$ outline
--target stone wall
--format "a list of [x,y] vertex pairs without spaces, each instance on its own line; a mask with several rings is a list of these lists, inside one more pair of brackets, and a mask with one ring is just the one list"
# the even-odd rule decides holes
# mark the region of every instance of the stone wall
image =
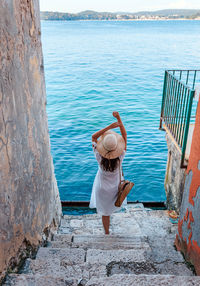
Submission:
[[190,153],[189,160],[186,172],[186,179],[184,189],[183,197],[178,225],[178,232],[175,243],[178,250],[182,251],[186,259],[187,260],[194,265],[197,275],[200,275],[200,102],[198,102],[195,125],[192,140],[191,150]]
[[181,169],[180,167],[181,163],[181,154],[177,148],[175,144],[174,140],[167,132],[166,134],[166,138],[168,149],[168,159],[165,177],[165,182],[166,200],[167,208],[171,210],[175,210],[179,212],[181,204],[185,180],[185,169]]
[[61,213],[61,208],[58,190],[54,174],[54,170],[50,153],[50,146],[46,110],[46,101],[43,60],[40,35],[41,35],[38,0],[1,0],[0,3],[0,277],[2,278],[8,269],[14,267],[27,255],[41,243],[44,232],[47,236],[51,228],[58,226]]

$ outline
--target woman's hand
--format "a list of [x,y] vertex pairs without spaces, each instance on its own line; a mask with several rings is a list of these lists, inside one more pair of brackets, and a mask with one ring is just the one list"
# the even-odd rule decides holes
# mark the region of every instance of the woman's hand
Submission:
[[115,112],[114,110],[113,115],[116,119],[117,117],[118,122],[118,126],[120,127],[121,134],[125,141],[125,149],[126,151],[127,141],[127,135],[126,130],[123,124],[119,114],[116,110]]
[[115,111],[114,110],[113,115],[118,121],[118,126],[119,128],[122,124],[121,118],[120,117],[119,112]]
[[118,119],[120,118],[119,112],[115,111],[114,110],[113,115],[114,117]]
[[114,111],[113,110],[113,115],[116,119],[117,118],[118,123],[120,124],[118,126],[119,128],[122,123],[119,113],[120,112]]

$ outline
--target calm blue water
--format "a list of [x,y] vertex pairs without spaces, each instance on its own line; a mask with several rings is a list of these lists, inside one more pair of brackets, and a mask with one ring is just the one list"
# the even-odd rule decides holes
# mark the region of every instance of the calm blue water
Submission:
[[93,182],[97,169],[97,164],[93,155],[91,145],[91,135],[96,131],[113,122],[112,111],[117,109],[120,113],[128,133],[128,149],[123,165],[126,178],[135,182],[135,186],[128,200],[151,201],[165,201],[164,180],[167,156],[167,148],[163,131],[158,131],[164,70],[170,68],[198,68],[200,64],[200,21],[117,21],[100,22],[96,21],[59,22],[49,21],[42,23],[42,36],[47,92],[47,108],[51,141],[51,150],[54,162],[56,176],[62,200],[89,200]]

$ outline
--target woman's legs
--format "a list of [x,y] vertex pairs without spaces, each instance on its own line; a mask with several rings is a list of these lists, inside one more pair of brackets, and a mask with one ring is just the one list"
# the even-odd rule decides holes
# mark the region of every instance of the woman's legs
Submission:
[[105,234],[109,234],[110,219],[110,216],[102,216],[102,221],[105,232]]

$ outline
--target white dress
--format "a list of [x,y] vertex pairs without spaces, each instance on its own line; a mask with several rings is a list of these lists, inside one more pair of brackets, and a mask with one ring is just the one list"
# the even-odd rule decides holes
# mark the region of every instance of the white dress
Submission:
[[[101,160],[102,158],[96,148],[97,143],[93,142],[92,141],[93,150],[98,163],[98,169],[93,185],[89,208],[96,208],[98,214],[104,215],[105,216],[109,216],[114,212],[120,209],[121,208],[114,205],[117,198],[118,188],[119,183],[120,179],[119,172],[119,167],[118,167],[112,172],[103,170],[101,166]],[[125,150],[122,155],[121,154],[119,158],[120,160],[120,165],[121,165],[125,155]],[[126,205],[127,203],[127,197],[123,202],[122,206]]]

